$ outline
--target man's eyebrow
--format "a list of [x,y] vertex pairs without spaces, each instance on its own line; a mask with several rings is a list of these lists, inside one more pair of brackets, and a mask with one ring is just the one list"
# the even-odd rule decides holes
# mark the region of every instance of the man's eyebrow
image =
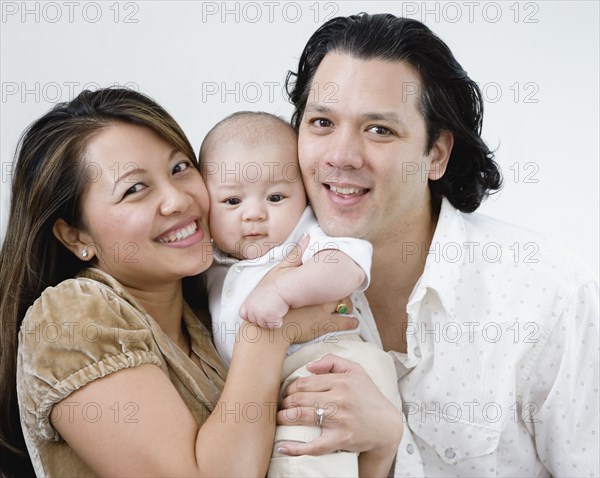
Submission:
[[377,121],[381,120],[400,124],[404,124],[403,123],[397,114],[393,112],[375,112],[371,113],[366,113],[361,115],[361,117],[370,120]]
[[[369,112],[360,114],[359,118],[363,120],[378,121],[385,121],[394,123],[405,128],[405,124],[395,112],[389,111],[391,112]],[[320,104],[310,103],[305,108],[305,112],[327,114],[334,114],[335,112],[332,108]]]
[[307,104],[304,111],[307,112],[328,113],[332,113],[333,111],[331,108],[320,104],[312,103],[307,103]]

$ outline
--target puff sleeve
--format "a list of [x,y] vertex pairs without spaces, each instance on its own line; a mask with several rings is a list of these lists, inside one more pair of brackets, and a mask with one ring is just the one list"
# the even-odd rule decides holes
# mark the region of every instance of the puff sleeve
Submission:
[[17,388],[22,424],[34,433],[47,440],[59,440],[59,435],[49,422],[53,406],[75,391],[92,381],[120,370],[148,363],[162,366],[151,331],[143,313],[105,284],[86,278],[78,278],[65,281],[54,287],[46,289],[27,312],[20,329],[17,368]]

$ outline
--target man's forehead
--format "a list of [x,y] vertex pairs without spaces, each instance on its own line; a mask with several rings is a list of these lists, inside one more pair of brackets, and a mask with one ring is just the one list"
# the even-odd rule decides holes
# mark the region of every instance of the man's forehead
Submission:
[[418,72],[408,62],[373,58],[365,59],[356,57],[346,53],[333,52],[326,55],[316,70],[307,99],[307,107],[314,104],[335,109],[337,103],[359,103],[365,98],[374,106],[373,114],[385,113],[386,107],[390,111],[390,105],[397,102],[417,104],[420,98],[421,82]]
[[329,66],[333,66],[336,69],[352,69],[360,71],[372,72],[374,67],[383,68],[395,74],[400,74],[403,76],[411,76],[416,80],[420,81],[420,75],[417,69],[408,61],[385,58],[375,56],[367,57],[360,57],[346,52],[334,51],[326,54],[317,67],[315,75]]

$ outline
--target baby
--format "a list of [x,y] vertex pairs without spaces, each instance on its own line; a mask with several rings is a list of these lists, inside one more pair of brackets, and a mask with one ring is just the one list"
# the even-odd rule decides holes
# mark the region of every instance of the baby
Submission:
[[[240,321],[245,319],[265,327],[281,327],[284,315],[292,308],[335,301],[356,291],[364,291],[369,284],[372,247],[367,241],[345,237],[328,237],[321,231],[307,201],[297,161],[297,134],[284,120],[266,113],[240,112],[229,116],[213,127],[204,139],[200,152],[200,162],[210,197],[210,228],[214,243],[215,263],[206,274],[209,302],[215,346],[226,364],[230,363]],[[297,377],[309,375],[304,365],[329,353],[334,353],[360,363],[390,401],[399,406],[395,369],[391,357],[371,344],[366,343],[358,336],[360,327],[354,331],[337,333],[320,339],[290,347],[284,367],[282,391]],[[317,467],[321,476],[358,476],[357,454],[346,452],[317,456],[288,457],[276,452],[281,441],[309,441],[320,435],[320,427],[293,426],[277,428],[269,476],[308,476]],[[297,243],[308,235],[308,243],[302,257],[302,265],[286,269],[274,280],[259,284],[267,273],[289,255],[297,253]],[[322,425],[324,409],[316,409],[315,424]],[[335,312],[344,314],[346,305],[340,300]]]

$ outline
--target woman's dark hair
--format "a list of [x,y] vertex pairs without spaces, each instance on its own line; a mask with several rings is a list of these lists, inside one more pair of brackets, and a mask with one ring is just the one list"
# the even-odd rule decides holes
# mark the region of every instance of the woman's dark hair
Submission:
[[20,138],[11,193],[11,204],[6,235],[0,254],[0,476],[34,476],[25,446],[19,418],[16,384],[17,343],[20,326],[27,310],[46,288],[72,277],[89,264],[78,259],[57,240],[52,231],[55,221],[61,218],[74,227],[83,227],[80,207],[81,199],[88,181],[84,158],[87,145],[91,138],[109,125],[125,123],[147,127],[175,148],[188,156],[199,169],[192,147],[180,127],[168,113],[151,99],[133,90],[112,88],[95,91],[85,90],[70,102],[57,104],[53,109],[29,126]]
[[421,81],[420,109],[426,123],[428,139],[426,153],[430,150],[442,131],[450,131],[454,136],[454,144],[446,172],[439,180],[429,181],[433,208],[438,210],[442,196],[447,198],[455,208],[465,212],[473,212],[478,208],[484,198],[501,187],[501,175],[493,153],[482,140],[483,101],[479,88],[457,61],[446,44],[421,22],[388,14],[371,15],[362,13],[348,17],[337,17],[325,23],[310,38],[300,58],[297,73],[289,72],[286,81],[287,93],[295,108],[292,118],[292,126],[298,130],[317,68],[328,53],[344,53],[363,60],[376,59],[409,63],[419,73]]

